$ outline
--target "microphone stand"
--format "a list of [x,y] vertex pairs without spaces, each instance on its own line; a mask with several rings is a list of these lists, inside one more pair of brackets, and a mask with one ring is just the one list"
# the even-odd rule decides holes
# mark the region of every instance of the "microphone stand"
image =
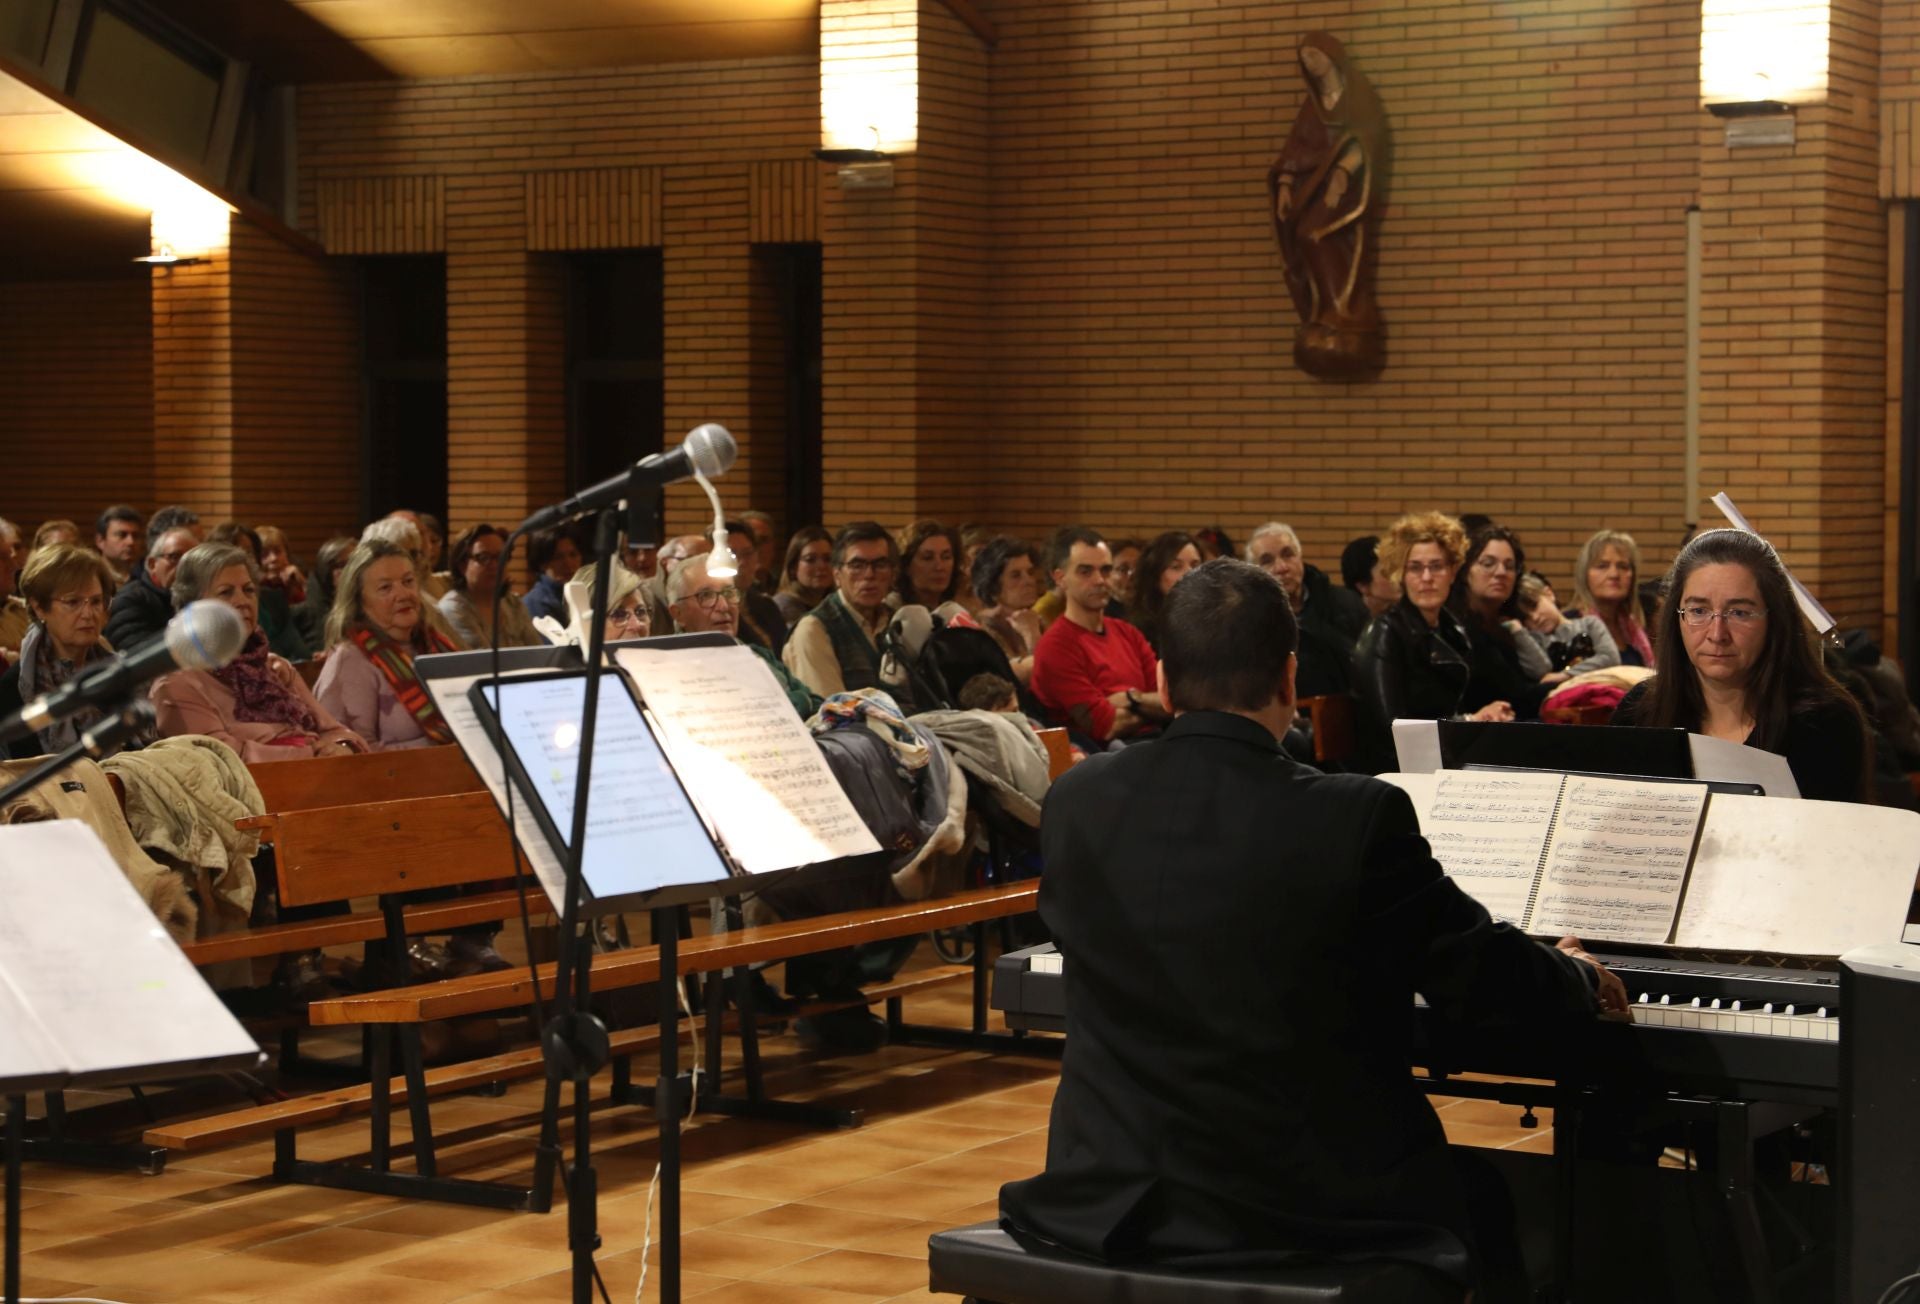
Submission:
[[130,700],[84,732],[78,740],[0,790],[0,808],[52,778],[84,757],[104,759],[116,752],[130,739],[154,723],[154,708],[146,698]]

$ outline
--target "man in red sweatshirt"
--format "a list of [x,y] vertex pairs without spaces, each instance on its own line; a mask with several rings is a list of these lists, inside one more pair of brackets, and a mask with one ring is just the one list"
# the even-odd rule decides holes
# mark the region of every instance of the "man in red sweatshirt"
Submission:
[[1063,614],[1050,625],[1035,649],[1031,689],[1055,719],[1097,747],[1157,728],[1170,718],[1155,689],[1157,660],[1145,637],[1127,621],[1105,615],[1113,566],[1109,549],[1099,533],[1086,527],[1069,527],[1057,533],[1049,548],[1049,567],[1065,602]]

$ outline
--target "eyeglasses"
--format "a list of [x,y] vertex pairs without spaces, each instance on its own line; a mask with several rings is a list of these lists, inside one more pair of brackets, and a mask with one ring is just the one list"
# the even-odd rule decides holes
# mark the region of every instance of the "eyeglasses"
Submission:
[[52,604],[70,615],[83,610],[98,612],[106,610],[107,604],[106,599],[101,594],[83,597],[55,597]]
[[1441,575],[1455,569],[1453,563],[1442,561],[1431,561],[1429,562],[1409,562],[1405,564],[1404,571],[1409,576]]
[[730,604],[738,604],[742,594],[737,587],[728,586],[723,588],[711,590],[704,590],[686,594],[684,600],[690,601],[703,610],[711,610],[718,602],[723,600]]
[[841,563],[850,574],[857,576],[871,574],[876,576],[894,573],[897,563],[891,558],[882,558],[873,560],[854,558]]
[[170,563],[176,563],[183,557],[186,549],[171,552],[151,553],[149,560]]
[[1697,628],[1708,626],[1716,618],[1724,620],[1729,629],[1742,629],[1754,626],[1764,619],[1766,613],[1763,608],[1741,607],[1718,610],[1702,605],[1688,605],[1681,608],[1679,614],[1682,621],[1690,627]]
[[1116,563],[1111,568],[1111,573],[1115,576],[1127,577],[1132,575],[1136,569],[1132,563]]
[[502,556],[502,552],[487,552],[475,551],[469,554],[468,562],[484,566],[494,565],[498,564]]
[[626,606],[608,612],[607,618],[610,624],[637,624],[650,627],[650,611],[638,606]]
[[1485,572],[1513,574],[1517,573],[1517,564],[1511,559],[1504,560],[1488,556],[1483,556],[1474,563],[1475,569]]

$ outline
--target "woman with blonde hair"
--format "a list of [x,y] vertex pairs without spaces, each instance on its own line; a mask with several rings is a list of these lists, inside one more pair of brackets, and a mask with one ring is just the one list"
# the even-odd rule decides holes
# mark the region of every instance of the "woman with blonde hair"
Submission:
[[1580,549],[1574,572],[1575,605],[1581,612],[1597,616],[1604,622],[1619,651],[1623,665],[1653,666],[1655,660],[1652,644],[1638,613],[1638,583],[1641,558],[1634,537],[1620,530],[1602,529],[1591,536]]
[[1397,719],[1462,719],[1505,722],[1514,719],[1513,706],[1506,700],[1474,700],[1473,637],[1446,606],[1453,583],[1468,550],[1467,536],[1457,520],[1438,511],[1407,515],[1392,523],[1379,545],[1378,565],[1400,585],[1403,596],[1367,627],[1354,654],[1354,677],[1359,707],[1362,760],[1374,773],[1393,768],[1392,722]]
[[421,592],[414,557],[400,545],[376,538],[363,541],[354,551],[343,571],[327,626],[330,653],[315,688],[315,696],[333,717],[360,736],[376,751],[452,743],[453,734],[420,681],[413,662],[418,655],[459,650],[425,620],[429,604]]

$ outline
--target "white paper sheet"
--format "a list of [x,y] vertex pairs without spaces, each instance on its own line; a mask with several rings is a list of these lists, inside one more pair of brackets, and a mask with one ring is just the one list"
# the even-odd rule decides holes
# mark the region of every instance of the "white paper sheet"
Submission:
[[[1836,621],[1789,569],[1788,578],[1802,613],[1820,634],[1824,635],[1835,627]],[[1726,493],[1715,494],[1712,501],[1732,526],[1751,534],[1758,534]]]
[[881,849],[849,800],[770,669],[748,647],[621,650],[616,661],[631,676],[661,728],[662,740],[688,789],[714,821],[735,860],[750,873],[770,872]]
[[3,1054],[31,1068],[52,1057],[77,1081],[133,1080],[165,1076],[167,1067],[226,1061],[252,1066],[264,1058],[254,1040],[233,1017],[140,898],[92,830],[79,821],[61,821],[0,827],[0,892],[16,907],[0,911],[0,962],[8,995],[0,1007],[0,1041],[18,1042]]
[[1437,722],[1423,719],[1398,719],[1392,722],[1392,732],[1399,772],[1406,774],[1425,774],[1442,770],[1442,761]]
[[1698,734],[1688,734],[1694,775],[1696,779],[1759,784],[1766,796],[1778,798],[1797,798],[1801,795],[1785,757],[1759,748]]
[[1440,774],[1421,825],[1435,856],[1450,876],[1498,918],[1519,925],[1525,918],[1564,777],[1551,774],[1447,771]]

